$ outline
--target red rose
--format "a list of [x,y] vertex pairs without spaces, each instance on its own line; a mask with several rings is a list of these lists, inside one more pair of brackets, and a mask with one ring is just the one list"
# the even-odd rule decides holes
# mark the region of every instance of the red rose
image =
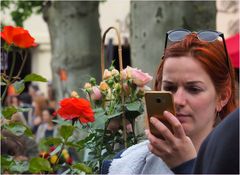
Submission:
[[73,159],[70,157],[66,160],[66,164],[67,163],[71,165],[73,163]]
[[59,114],[63,119],[70,120],[78,118],[82,124],[83,123],[93,122],[95,121],[94,116],[94,114],[89,101],[86,100],[82,98],[77,98],[71,97],[73,98],[66,98],[60,101],[60,107],[56,112],[56,114]]
[[38,45],[35,43],[34,42],[35,39],[30,35],[28,31],[21,27],[4,26],[2,33],[1,31],[1,36],[9,45],[13,44],[17,47],[23,48],[27,48]]

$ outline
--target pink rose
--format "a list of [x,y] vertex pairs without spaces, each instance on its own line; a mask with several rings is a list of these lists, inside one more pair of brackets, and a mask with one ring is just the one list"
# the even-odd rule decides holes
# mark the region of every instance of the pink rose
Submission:
[[133,68],[129,66],[126,67],[126,68],[121,71],[121,79],[126,80],[126,79],[130,79],[131,77],[131,72]]
[[111,72],[107,69],[105,69],[103,74],[103,78],[104,80],[108,79],[112,76]]
[[93,88],[92,86],[91,99],[94,100],[100,100],[102,96],[101,92],[98,87],[94,86]]
[[153,78],[152,76],[151,76],[147,73],[142,72],[141,70],[136,68],[132,68],[131,71],[131,77],[134,83],[139,86],[143,86],[150,82]]

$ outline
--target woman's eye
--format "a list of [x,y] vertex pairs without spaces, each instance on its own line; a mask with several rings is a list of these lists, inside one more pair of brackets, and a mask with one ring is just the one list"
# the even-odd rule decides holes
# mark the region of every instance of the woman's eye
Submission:
[[201,92],[203,90],[201,88],[197,87],[189,87],[185,88],[188,89],[186,90],[193,94],[197,94]]
[[177,88],[178,87],[172,86],[163,86],[163,90],[165,91],[169,91],[173,93],[176,92]]

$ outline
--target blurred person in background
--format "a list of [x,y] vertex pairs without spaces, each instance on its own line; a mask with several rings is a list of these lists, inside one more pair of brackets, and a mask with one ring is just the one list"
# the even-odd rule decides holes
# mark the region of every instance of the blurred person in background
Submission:
[[40,124],[37,130],[36,135],[36,139],[35,139],[37,143],[39,143],[41,139],[49,137],[53,137],[57,135],[57,128],[53,122],[52,119],[54,118],[53,113],[56,111],[52,108],[48,108],[50,107],[43,109],[42,114],[42,124]]
[[52,85],[52,82],[49,81],[47,85],[47,89],[48,99],[48,103],[49,107],[56,109],[56,105],[55,92]]
[[23,92],[23,93],[19,95],[18,100],[19,98],[19,104],[20,102],[19,106],[24,109],[26,109],[26,110],[22,112],[25,119],[28,125],[28,126],[32,126],[33,118],[32,119],[33,113],[33,109],[31,96],[26,92]]
[[38,85],[33,83],[31,84],[30,84],[28,88],[28,92],[32,99],[32,100],[37,96],[41,95],[41,92]]
[[43,109],[47,108],[48,106],[47,99],[43,96],[35,96],[37,97],[33,98],[33,109],[34,107],[33,117],[32,128],[32,132],[35,134],[36,133],[39,126],[42,122],[43,121],[42,116]]

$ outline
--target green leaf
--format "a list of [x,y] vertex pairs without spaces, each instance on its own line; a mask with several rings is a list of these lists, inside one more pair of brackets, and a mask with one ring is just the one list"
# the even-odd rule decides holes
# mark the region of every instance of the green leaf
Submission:
[[113,118],[118,117],[124,112],[117,112],[111,115],[107,115],[108,119],[112,119]]
[[105,124],[108,119],[109,118],[105,115],[105,111],[101,108],[98,108],[94,110],[94,114],[95,122],[91,123],[90,126],[95,129],[100,129],[98,128],[103,129],[105,126]]
[[22,173],[27,172],[29,168],[29,164],[28,161],[18,162],[20,161],[15,161],[15,163],[10,166],[10,171],[16,173]]
[[43,144],[50,145],[58,145],[62,143],[62,139],[60,138],[56,138],[50,137],[52,138],[46,138],[43,142],[45,143]]
[[2,115],[7,119],[11,119],[11,116],[15,113],[17,112],[17,108],[16,108],[12,106],[8,107],[5,107],[2,111]]
[[18,136],[22,135],[24,134],[28,136],[32,136],[32,132],[31,131],[28,127],[23,124],[19,122],[15,122],[13,123],[8,124],[10,125],[5,125],[4,127],[9,130],[14,134]]
[[138,101],[135,102],[126,104],[125,105],[128,111],[139,111],[141,106],[141,103]]
[[75,128],[73,127],[75,126],[69,125],[62,125],[60,129],[60,135],[66,140],[72,135]]
[[32,173],[42,173],[46,171],[48,172],[52,172],[52,169],[50,164],[48,160],[38,157],[36,158],[34,158],[30,160],[29,165],[29,171]]
[[1,157],[1,166],[3,170],[8,170],[9,169],[11,164],[12,164],[13,160],[14,159],[10,156],[6,156],[0,155]]
[[72,168],[80,170],[88,174],[91,174],[92,173],[92,169],[86,165],[82,163],[77,163],[79,164],[72,165]]
[[79,148],[79,145],[77,143],[71,142],[66,142],[66,146],[70,147],[74,147]]
[[25,75],[24,82],[36,81],[43,82],[47,82],[47,79],[43,77],[40,75],[33,73],[31,74],[30,74],[26,76]]
[[63,125],[71,125],[72,123],[72,122],[68,120],[64,120],[60,118],[55,119],[51,120],[56,123],[58,126]]
[[54,149],[55,150],[51,152],[50,155],[51,156],[56,154],[61,150],[62,146],[62,145],[63,144],[59,145]]
[[25,88],[25,85],[23,80],[19,81],[17,81],[13,83],[13,85],[16,91],[16,93],[20,94]]

